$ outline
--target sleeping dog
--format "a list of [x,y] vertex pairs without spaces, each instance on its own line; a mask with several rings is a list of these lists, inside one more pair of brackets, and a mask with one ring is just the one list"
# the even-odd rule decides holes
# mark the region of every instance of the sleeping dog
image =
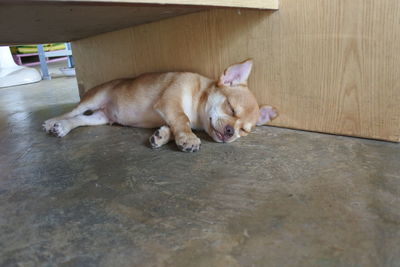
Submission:
[[247,83],[253,64],[252,60],[247,60],[241,63],[235,64],[227,68],[217,81],[208,78],[195,73],[183,72],[172,72],[153,74],[144,74],[135,78],[114,80],[91,89],[82,98],[81,102],[71,111],[63,115],[45,121],[43,125],[45,131],[59,137],[63,137],[73,129],[80,126],[112,124],[117,123],[121,125],[148,128],[158,128],[149,139],[152,148],[158,148],[172,140],[176,142],[179,149],[185,152],[195,152],[199,150],[201,141],[192,131],[192,129],[204,130],[217,142],[229,143],[250,133],[255,126],[266,124],[277,116],[277,110],[270,106],[263,106],[259,107],[254,96],[248,88]]

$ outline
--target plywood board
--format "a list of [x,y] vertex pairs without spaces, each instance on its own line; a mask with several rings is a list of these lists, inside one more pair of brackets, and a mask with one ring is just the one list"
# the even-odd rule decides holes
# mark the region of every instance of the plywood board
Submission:
[[136,4],[140,3],[143,4],[182,5],[212,6],[225,7],[257,8],[262,9],[278,9],[279,4],[278,0],[9,0],[7,1],[30,3],[69,3],[79,2],[80,3],[123,3]]
[[111,79],[137,75],[144,72],[183,70],[195,71],[216,78],[227,65],[251,57],[256,61],[250,81],[250,86],[260,103],[272,104],[280,110],[280,116],[272,125],[307,130],[395,141],[400,141],[400,23],[400,2],[393,0],[368,1],[358,0],[281,0],[279,12],[248,10],[212,10],[183,16],[77,41],[73,45],[77,66],[79,86],[82,92],[95,85]]
[[62,5],[47,4],[41,5],[20,5],[18,4],[6,5],[0,5],[0,44],[19,44],[40,43],[63,42],[80,39],[94,35],[117,30],[140,24],[198,11],[204,9],[204,7],[160,6],[129,6],[99,5],[95,6],[78,4]]
[[241,1],[219,0],[174,0],[170,1],[164,0],[75,0],[3,0],[0,4],[0,44],[15,44],[61,42],[71,41],[136,25],[150,22],[184,14],[192,13],[197,11],[219,6],[231,7],[277,9],[279,0],[259,0]]

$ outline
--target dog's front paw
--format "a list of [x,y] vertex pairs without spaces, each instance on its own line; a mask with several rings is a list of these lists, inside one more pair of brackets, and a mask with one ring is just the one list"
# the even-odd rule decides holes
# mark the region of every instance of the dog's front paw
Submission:
[[176,143],[179,149],[184,152],[196,152],[200,149],[201,141],[195,134],[191,133],[192,134],[181,134],[177,137],[176,138]]
[[153,148],[158,148],[167,143],[168,143],[171,138],[171,131],[169,127],[168,126],[164,126],[162,127],[154,132],[154,133],[149,139],[150,146]]
[[44,122],[43,125],[44,130],[48,133],[58,137],[62,137],[69,133],[70,129],[67,122],[63,120],[55,120],[51,119]]

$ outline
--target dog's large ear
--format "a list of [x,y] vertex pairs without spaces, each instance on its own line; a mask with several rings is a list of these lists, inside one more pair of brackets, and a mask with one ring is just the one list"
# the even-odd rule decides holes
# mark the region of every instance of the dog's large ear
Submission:
[[265,106],[261,106],[259,112],[259,116],[258,120],[256,124],[258,126],[264,125],[276,118],[278,116],[278,112],[276,108],[270,106],[264,105]]
[[252,58],[247,60],[241,63],[235,64],[227,68],[224,72],[220,77],[218,84],[220,86],[235,86],[241,84],[247,84],[247,81],[252,69],[253,62]]

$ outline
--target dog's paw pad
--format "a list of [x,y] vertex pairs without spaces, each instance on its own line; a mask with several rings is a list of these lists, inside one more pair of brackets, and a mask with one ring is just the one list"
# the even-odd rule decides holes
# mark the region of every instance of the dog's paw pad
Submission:
[[157,141],[157,136],[156,138],[153,134],[149,139],[150,146],[153,148],[159,148],[161,146]]
[[56,136],[58,137],[62,137],[65,136],[66,133],[65,133],[64,129],[60,123],[55,123],[52,129],[51,128],[51,133]]
[[186,152],[195,152],[199,151],[201,145],[193,145],[190,147],[186,147],[184,146],[179,148],[183,151]]
[[52,119],[48,119],[50,120],[46,120],[42,125],[43,129],[45,132],[50,133],[50,131],[54,125],[56,121]]
[[155,149],[160,147],[168,142],[170,138],[170,131],[169,127],[164,126],[154,132],[154,133],[149,139],[150,146]]
[[44,130],[48,133],[53,135],[57,137],[62,137],[69,133],[69,129],[66,124],[61,121],[59,121],[47,120],[43,125]]

